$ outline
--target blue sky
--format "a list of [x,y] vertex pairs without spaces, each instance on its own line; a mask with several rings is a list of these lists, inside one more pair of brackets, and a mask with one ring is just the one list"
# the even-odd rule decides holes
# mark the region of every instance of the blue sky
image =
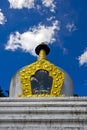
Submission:
[[74,84],[74,93],[79,95],[80,96],[87,96],[87,0],[1,0],[0,3],[0,85],[4,90],[9,89],[10,83],[10,81],[12,77],[16,72],[18,70],[22,67],[36,61],[37,58],[34,52],[35,47],[42,42],[44,42],[49,45],[49,46],[51,50],[50,54],[48,56],[48,60],[52,62],[57,66],[61,67],[62,68],[70,75],[73,80]]

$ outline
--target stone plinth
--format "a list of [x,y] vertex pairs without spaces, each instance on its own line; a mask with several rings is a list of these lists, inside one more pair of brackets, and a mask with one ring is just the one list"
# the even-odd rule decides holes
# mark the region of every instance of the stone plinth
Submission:
[[87,130],[87,97],[59,97],[57,98],[0,98],[0,130]]

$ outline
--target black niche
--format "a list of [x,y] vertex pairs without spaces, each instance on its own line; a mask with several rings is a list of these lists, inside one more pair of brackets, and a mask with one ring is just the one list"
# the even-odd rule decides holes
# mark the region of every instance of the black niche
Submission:
[[50,94],[52,87],[53,78],[50,76],[49,77],[49,72],[45,70],[40,70],[36,72],[35,75],[31,76],[31,84],[32,90],[32,94]]

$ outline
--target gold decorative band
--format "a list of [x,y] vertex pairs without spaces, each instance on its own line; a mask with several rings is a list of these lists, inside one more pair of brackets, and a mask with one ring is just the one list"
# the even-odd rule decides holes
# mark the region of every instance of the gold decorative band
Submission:
[[[20,97],[48,97],[52,96],[56,97],[59,96],[63,96],[65,95],[61,94],[61,90],[63,85],[64,79],[64,73],[57,67],[52,64],[48,61],[43,58],[41,59],[43,60],[39,60],[30,65],[26,66],[25,68],[20,71],[20,79],[22,90],[22,94],[19,94]],[[31,76],[35,75],[35,73],[39,70],[45,70],[49,72],[49,77],[50,75],[53,79],[52,87],[51,92],[50,94],[32,94],[32,90],[31,83],[30,78],[31,80]],[[42,50],[41,55],[41,56],[45,56],[44,57],[46,56],[42,54],[44,53]]]

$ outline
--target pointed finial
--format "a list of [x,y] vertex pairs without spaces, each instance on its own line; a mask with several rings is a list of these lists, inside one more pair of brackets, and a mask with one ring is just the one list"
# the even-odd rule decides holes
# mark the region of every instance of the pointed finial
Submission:
[[48,55],[50,51],[49,47],[44,43],[42,43],[38,45],[35,50],[36,54],[39,55],[38,61],[39,60],[46,59],[46,55]]

